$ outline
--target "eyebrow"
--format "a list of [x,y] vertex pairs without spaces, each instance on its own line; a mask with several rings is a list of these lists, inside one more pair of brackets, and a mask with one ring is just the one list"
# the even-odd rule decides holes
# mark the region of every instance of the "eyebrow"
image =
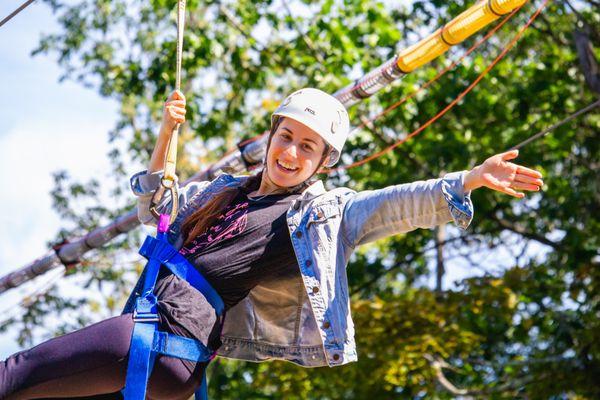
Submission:
[[[314,140],[309,138],[305,138],[302,140],[308,141],[316,145],[318,145],[318,143]],[[287,131],[293,135],[294,133],[290,129],[286,127],[282,127],[282,130],[286,130]]]

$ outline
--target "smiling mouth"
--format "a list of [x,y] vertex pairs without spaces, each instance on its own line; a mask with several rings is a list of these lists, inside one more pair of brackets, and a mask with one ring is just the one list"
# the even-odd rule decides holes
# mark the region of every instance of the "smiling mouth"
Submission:
[[293,167],[290,165],[286,163],[283,163],[283,164],[278,160],[276,160],[276,163],[279,168],[284,171],[290,173],[297,171],[300,168],[296,167]]

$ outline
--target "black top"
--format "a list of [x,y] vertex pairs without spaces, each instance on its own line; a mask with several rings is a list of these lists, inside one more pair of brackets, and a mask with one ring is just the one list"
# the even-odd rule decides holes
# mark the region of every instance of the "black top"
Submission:
[[[286,213],[297,194],[271,195],[264,197],[249,198],[245,193],[239,193],[207,232],[199,236],[180,249],[180,253],[186,257],[217,291],[224,301],[226,310],[232,307],[240,301],[261,281],[299,273],[299,269],[290,238],[286,218]],[[214,311],[201,294],[187,283],[176,277],[163,268],[156,284],[156,294],[159,300],[159,312],[163,326],[174,333],[204,341],[210,333],[210,342],[214,345],[219,336],[214,327]]]

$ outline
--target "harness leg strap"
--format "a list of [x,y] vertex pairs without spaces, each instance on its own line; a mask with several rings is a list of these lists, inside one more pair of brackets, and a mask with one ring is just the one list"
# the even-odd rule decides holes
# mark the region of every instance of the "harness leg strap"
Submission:
[[200,387],[196,390],[195,395],[195,400],[208,400],[207,382],[206,379],[206,371],[204,371],[203,375],[202,373],[202,378]]
[[[171,272],[180,278],[189,282],[196,290],[200,291],[215,310],[218,318],[224,318],[224,303],[218,294],[200,273],[182,256],[168,242],[165,235],[161,235],[157,238],[147,237],[139,253],[148,259],[142,295],[137,298],[134,314],[135,323],[131,342],[125,387],[122,391],[125,400],[145,400],[147,385],[154,363],[156,355],[160,354],[198,362],[208,362],[215,356],[212,351],[199,341],[164,332],[158,331],[158,319],[156,306],[157,300],[153,293],[156,281],[161,265],[168,267]],[[195,394],[196,400],[208,400],[206,376],[205,370],[202,375],[201,384]]]
[[130,349],[126,379],[125,387],[122,392],[125,400],[145,400],[147,383],[150,376],[156,354],[152,350],[155,332],[157,328],[157,324],[153,323],[145,323],[135,322]]

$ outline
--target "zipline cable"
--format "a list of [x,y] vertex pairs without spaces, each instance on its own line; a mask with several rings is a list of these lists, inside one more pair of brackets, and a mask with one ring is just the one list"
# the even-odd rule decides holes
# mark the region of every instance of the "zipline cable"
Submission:
[[[426,121],[425,123],[402,139],[382,150],[351,164],[330,169],[323,170],[323,173],[330,174],[337,171],[346,170],[365,164],[388,153],[394,149],[420,133],[444,115],[451,109],[471,91],[508,52],[522,36],[525,31],[533,22],[550,0],[544,0],[533,15],[529,19],[525,25],[521,28],[510,42],[506,45],[502,51],[486,68],[473,82],[450,103],[433,117]],[[382,116],[382,114],[377,116],[373,120]]]
[[520,143],[510,148],[508,151],[513,150],[517,150],[526,145],[536,140],[541,137],[545,136],[552,131],[570,121],[588,112],[597,107],[600,107],[600,99],[587,106],[575,112],[562,120],[543,130],[533,135],[527,139]]
[[436,76],[425,83],[416,90],[401,99],[374,116],[363,121],[359,125],[352,129],[351,134],[369,124],[375,120],[391,111],[417,95],[430,86],[455,67],[482,44],[488,40],[492,36],[520,10],[524,6],[520,6],[507,15],[504,19],[482,38],[478,41],[456,60],[436,74]]
[[0,27],[1,27],[28,6],[36,0],[28,0],[1,21],[0,22]]
[[374,94],[386,86],[443,54],[452,47],[461,43],[480,29],[524,4],[528,0],[480,0],[438,29],[416,43],[401,51],[377,68],[367,73],[353,83],[337,91],[332,95],[348,107]]

